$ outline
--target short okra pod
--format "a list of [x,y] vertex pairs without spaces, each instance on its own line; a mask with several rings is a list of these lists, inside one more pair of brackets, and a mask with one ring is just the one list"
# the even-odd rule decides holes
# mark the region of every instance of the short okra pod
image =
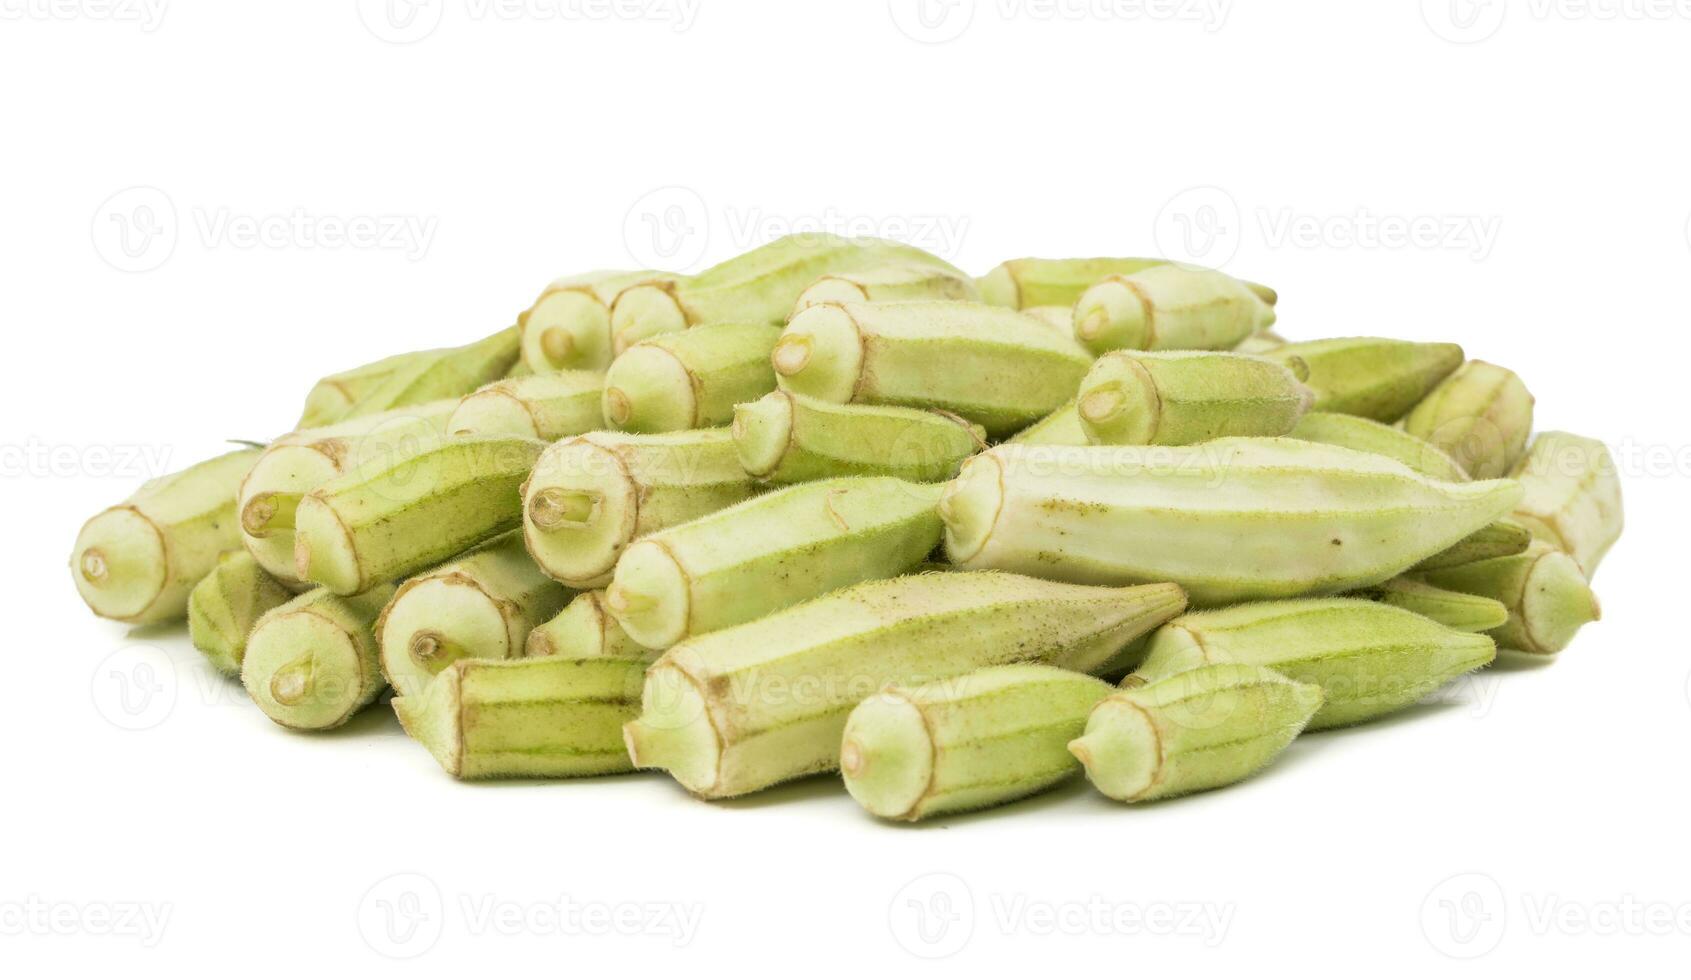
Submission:
[[1248,355],[1219,352],[1180,351],[1168,352],[1114,351],[1099,358],[1081,382],[1077,399],[1079,423],[1091,443],[1126,445],[1188,445],[1228,436],[1281,436],[1291,431],[1313,397],[1292,371],[1278,363]]
[[265,614],[254,626],[241,669],[241,681],[256,705],[272,720],[288,728],[311,731],[337,728],[380,695],[386,686],[382,678],[373,626],[382,608],[394,592],[392,585],[382,585],[361,595],[343,597],[321,588],[305,593]]
[[604,375],[599,371],[563,370],[494,382],[465,397],[453,411],[445,430],[451,435],[518,436],[550,442],[601,428]]
[[1305,382],[1315,393],[1314,411],[1357,415],[1383,422],[1397,422],[1441,381],[1463,364],[1464,354],[1460,345],[1444,343],[1423,343],[1379,338],[1353,337],[1291,343],[1272,348],[1261,355],[1284,362],[1294,358],[1302,360],[1309,371]]
[[558,656],[574,658],[591,657],[642,657],[649,661],[658,655],[635,642],[605,607],[603,590],[578,593],[554,618],[535,627],[527,638],[523,656],[530,658]]
[[796,483],[842,476],[892,476],[921,483],[953,478],[962,461],[986,446],[984,430],[952,414],[887,406],[843,405],[820,401],[789,391],[775,391],[756,401],[736,406],[732,433],[739,459],[747,474],[771,483]]
[[1087,289],[1075,305],[1073,320],[1076,338],[1096,355],[1118,350],[1230,350],[1249,336],[1274,324],[1276,317],[1273,305],[1260,298],[1247,284],[1218,271],[1165,263],[1133,274],[1106,277]]
[[769,357],[782,331],[777,325],[753,322],[705,324],[687,331],[659,336],[631,346],[616,358],[606,375],[602,402],[603,424],[616,430],[647,433],[670,432],[727,425],[733,418],[736,404],[755,400],[776,389],[776,378]]

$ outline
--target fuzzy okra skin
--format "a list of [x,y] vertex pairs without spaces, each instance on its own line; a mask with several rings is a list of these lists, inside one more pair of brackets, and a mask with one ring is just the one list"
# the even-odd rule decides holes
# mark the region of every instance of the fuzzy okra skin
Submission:
[[838,405],[782,390],[735,407],[732,434],[740,462],[747,473],[765,482],[790,484],[842,476],[891,476],[920,483],[952,479],[963,461],[985,446],[985,430],[949,413],[884,406]]
[[1509,610],[1508,622],[1488,632],[1501,648],[1536,655],[1552,655],[1564,650],[1583,626],[1600,618],[1601,606],[1575,559],[1544,542],[1535,540],[1525,553],[1420,573],[1418,577],[1437,587],[1496,599]]
[[241,682],[258,707],[276,723],[297,730],[313,731],[337,728],[384,691],[373,624],[394,590],[391,585],[381,585],[359,596],[343,597],[321,588],[303,594],[263,615],[253,628],[241,668]]
[[1237,663],[1270,668],[1294,680],[1319,686],[1326,700],[1308,724],[1312,730],[1355,724],[1401,710],[1460,676],[1492,662],[1497,647],[1486,635],[1453,629],[1399,607],[1360,598],[1327,598],[1257,603],[1187,614],[1165,625],[1151,636],[1136,674],[1137,682],[1153,683],[1208,664]]
[[1097,356],[1116,350],[1230,350],[1248,337],[1275,324],[1275,307],[1258,296],[1246,283],[1218,271],[1168,263],[1134,273],[1106,277],[1089,287],[1075,304],[1073,320],[1076,339]]
[[612,362],[611,305],[623,290],[642,284],[672,284],[684,278],[656,271],[601,270],[554,280],[519,318],[522,363],[537,375],[566,370],[604,371]]
[[235,497],[241,481],[259,458],[259,450],[240,450],[149,482],[124,502],[100,512],[84,524],[78,534],[70,561],[74,582],[83,600],[97,616],[138,625],[181,619],[186,614],[191,590],[214,569],[222,553],[240,547]]
[[1541,432],[1510,475],[1524,486],[1523,500],[1512,516],[1540,539],[1573,557],[1588,579],[1594,575],[1602,559],[1622,533],[1624,521],[1620,482],[1615,462],[1603,442],[1564,432]]
[[621,555],[606,594],[606,606],[636,642],[653,649],[665,649],[691,636],[744,623],[864,580],[895,577],[923,561],[939,544],[943,528],[935,509],[943,487],[880,477],[851,477],[807,483],[775,491],[634,541]]
[[782,331],[778,325],[754,322],[723,322],[702,325],[685,331],[652,338],[633,345],[618,356],[606,374],[602,403],[604,425],[621,431],[653,433],[723,426],[733,420],[736,405],[756,399],[776,389],[776,380],[769,358]]
[[1106,673],[1134,640],[1182,610],[1186,600],[1179,587],[1163,584],[1118,590],[1068,585],[1008,574],[939,572],[862,583],[739,626],[693,637],[671,648],[647,673],[640,717],[624,728],[631,756],[638,767],[665,769],[694,794],[707,798],[737,797],[799,776],[837,769],[845,720],[862,698],[888,684],[917,684],[1007,663],[1040,662],[1090,673]]
[[1303,415],[1289,433],[1293,438],[1387,456],[1435,479],[1451,482],[1462,482],[1469,479],[1468,474],[1445,452],[1432,444],[1392,426],[1361,416],[1330,412],[1312,412]]
[[980,296],[973,279],[963,274],[933,265],[893,264],[851,272],[831,273],[820,277],[801,294],[794,307],[793,314],[823,302],[889,302],[930,299],[980,301]]
[[1247,337],[1231,349],[1236,353],[1255,354],[1262,354],[1286,345],[1288,341],[1272,329],[1262,329]]
[[1298,736],[1323,703],[1319,687],[1296,681],[1266,668],[1238,663],[1222,663],[1203,666],[1142,686],[1118,690],[1102,701],[1090,714],[1083,735],[1071,742],[1068,749],[1083,763],[1088,779],[1105,795],[1122,802],[1146,802],[1234,784],[1266,766]]
[[655,434],[592,433],[554,444],[541,455],[521,490],[522,522],[528,551],[547,574],[573,588],[584,589],[605,586],[623,549],[634,539],[730,506],[753,495],[754,482],[741,466],[730,430],[723,428]]
[[1360,597],[1391,605],[1415,613],[1447,627],[1464,632],[1483,633],[1504,625],[1509,620],[1509,610],[1500,602],[1491,598],[1438,588],[1407,574],[1356,594]]
[[1294,358],[1302,360],[1308,369],[1307,385],[1316,393],[1312,411],[1357,415],[1388,423],[1398,421],[1443,380],[1463,364],[1464,354],[1460,345],[1445,343],[1424,343],[1369,337],[1353,337],[1290,343],[1267,350],[1261,355],[1284,362]]
[[451,435],[520,436],[549,442],[599,429],[603,424],[602,405],[605,377],[602,372],[583,370],[562,370],[493,382],[466,396],[453,411],[445,429]]
[[634,641],[605,607],[603,590],[578,593],[556,616],[533,629],[527,638],[523,656],[530,658],[558,656],[569,657],[639,657],[649,662],[657,656],[657,651],[651,651]]
[[541,572],[524,549],[520,535],[513,532],[462,557],[403,583],[383,610],[376,626],[382,672],[396,692],[405,697],[418,696],[433,678],[451,664],[465,659],[500,660],[522,657],[529,634],[539,624],[554,618],[573,594]]
[[296,429],[316,428],[331,425],[346,418],[352,407],[393,375],[412,366],[428,363],[438,358],[440,351],[426,350],[393,355],[365,365],[325,377],[318,381],[309,392]]
[[248,552],[238,549],[224,554],[210,573],[195,586],[189,597],[187,611],[190,637],[193,645],[222,673],[233,676],[239,673],[248,637],[255,622],[265,613],[291,599],[294,593],[264,570]]
[[1115,689],[1109,683],[1084,674],[1039,664],[1010,664],[916,686],[891,686],[859,703],[846,720],[839,763],[847,790],[870,814],[887,819],[913,821],[942,814],[986,808],[1042,792],[1078,772],[1081,767],[1066,746],[1082,733],[1092,709]]
[[1140,352],[1116,351],[1100,356],[1081,382],[1077,402],[1079,425],[1091,443],[1121,445],[1188,445],[1228,436],[1281,436],[1291,431],[1313,398],[1291,370],[1278,363],[1249,355],[1201,351]]
[[479,341],[460,347],[427,352],[430,356],[407,360],[349,407],[341,421],[445,399],[458,399],[493,381],[505,377],[518,362],[520,337],[518,327],[512,326]]
[[1008,435],[1038,420],[1070,398],[1093,360],[1078,345],[1025,314],[984,304],[946,301],[920,301],[882,304],[820,304],[797,314],[788,325],[774,351],[773,362],[781,388],[837,404],[898,405],[949,411],[984,427],[990,436]]
[[1519,377],[1507,369],[1482,361],[1469,361],[1433,388],[1403,420],[1404,430],[1437,446],[1447,452],[1475,478],[1492,478],[1507,475],[1524,453],[1532,427],[1534,399]]
[[1507,480],[1460,484],[1436,482],[1384,457],[1294,440],[1233,438],[1187,447],[1001,445],[968,461],[939,504],[951,562],[969,569],[994,568],[1091,585],[1173,581],[1187,588],[1198,605],[1343,592],[1384,582],[1507,512],[1519,501],[1519,486]]
[[522,514],[521,486],[546,444],[518,437],[449,437],[435,447],[380,467],[370,467],[329,481],[302,498],[295,516],[296,575],[348,596],[418,573],[520,525]]
[[1500,519],[1484,526],[1444,550],[1417,563],[1411,570],[1417,573],[1469,564],[1489,559],[1521,554],[1527,550],[1534,540],[1532,532],[1524,526],[1510,519]]

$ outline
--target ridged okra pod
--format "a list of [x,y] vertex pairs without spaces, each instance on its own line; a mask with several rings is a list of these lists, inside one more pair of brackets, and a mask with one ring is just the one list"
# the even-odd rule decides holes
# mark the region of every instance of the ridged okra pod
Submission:
[[1274,324],[1276,317],[1274,306],[1260,298],[1246,283],[1218,271],[1165,263],[1133,274],[1108,276],[1087,289],[1075,304],[1073,320],[1076,339],[1096,355],[1118,350],[1230,350],[1251,335]]
[[522,513],[520,486],[546,444],[517,437],[451,437],[435,447],[386,465],[339,477],[314,490],[301,501],[295,516],[296,575],[343,595],[352,595],[420,572],[520,525]]
[[1315,393],[1314,411],[1357,415],[1383,422],[1397,422],[1438,384],[1463,364],[1464,354],[1460,345],[1445,343],[1422,343],[1381,338],[1353,337],[1290,343],[1267,350],[1261,355],[1284,362],[1296,357],[1304,362],[1309,372],[1305,382]]
[[1468,474],[1445,452],[1432,444],[1392,426],[1361,416],[1330,412],[1311,412],[1301,417],[1290,433],[1293,438],[1388,456],[1432,478],[1449,482],[1461,482],[1469,479]]
[[636,643],[664,650],[690,636],[741,624],[860,581],[898,576],[924,560],[940,543],[942,527],[935,509],[942,487],[880,477],[850,477],[802,484],[775,491],[634,541],[621,555],[606,594],[606,605]]
[[307,429],[331,425],[346,418],[351,408],[393,375],[414,365],[428,363],[438,358],[439,351],[425,350],[393,355],[365,365],[325,377],[319,380],[308,393],[304,407],[295,429]]
[[769,358],[782,330],[777,325],[753,322],[720,322],[657,337],[633,345],[618,356],[606,374],[602,405],[605,426],[623,431],[653,433],[715,427],[732,422],[736,404],[752,401],[774,390],[777,382]]
[[940,504],[949,558],[964,569],[994,568],[1091,585],[1173,581],[1187,588],[1198,605],[1348,591],[1386,581],[1512,509],[1521,491],[1511,480],[1457,484],[1434,481],[1384,457],[1294,440],[1240,438],[1187,447],[1140,447],[1001,445],[968,461]]
[[554,618],[534,628],[526,641],[524,656],[531,658],[556,656],[580,658],[585,657],[631,657],[651,661],[658,653],[641,646],[632,639],[605,607],[603,590],[578,593]]
[[241,543],[269,574],[297,589],[306,587],[296,572],[294,526],[299,503],[308,492],[346,474],[372,472],[439,445],[457,402],[442,400],[283,435],[264,450],[240,484],[237,502]]
[[520,436],[549,442],[599,429],[603,426],[602,406],[605,378],[602,372],[583,370],[563,370],[494,382],[465,397],[454,410],[445,429],[451,435]]
[[949,411],[983,426],[991,436],[1008,435],[1040,419],[1071,397],[1092,360],[1078,345],[1024,314],[984,304],[938,301],[881,304],[821,304],[795,315],[775,348],[773,361],[782,388],[829,402],[916,407]]
[[1077,399],[1079,423],[1091,443],[1125,445],[1187,445],[1227,436],[1278,436],[1290,433],[1312,398],[1293,372],[1281,364],[1252,356],[1219,352],[1182,351],[1162,352],[1117,351],[1100,356],[1081,382]]
[[1574,558],[1541,541],[1535,541],[1523,554],[1481,561],[1417,574],[1436,587],[1488,597],[1500,602],[1509,610],[1509,621],[1489,633],[1501,648],[1532,654],[1554,654],[1564,650],[1583,626],[1600,618],[1601,606]]
[[552,445],[541,455],[522,490],[522,523],[529,552],[550,576],[576,589],[605,586],[625,546],[635,539],[740,502],[753,494],[754,483],[741,467],[729,429],[720,428],[651,435],[592,433]]
[[613,354],[642,340],[705,323],[747,320],[778,324],[789,316],[801,293],[822,274],[859,271],[897,263],[935,268],[961,276],[958,270],[933,255],[913,246],[873,238],[847,238],[826,234],[788,235],[710,268],[687,280],[645,283],[629,287],[617,296],[612,309]]
[[429,352],[429,356],[406,360],[350,406],[341,421],[445,399],[458,399],[491,382],[507,376],[518,362],[520,338],[518,327],[512,326],[472,344]]
[[1510,519],[1502,519],[1484,526],[1444,550],[1417,563],[1412,569],[1416,573],[1465,565],[1484,560],[1522,554],[1534,541],[1532,531]]
[[82,525],[73,548],[70,565],[78,592],[95,615],[136,625],[179,619],[186,614],[190,591],[214,568],[221,554],[240,545],[236,515],[236,493],[241,481],[260,455],[258,451],[242,449],[149,482],[122,503],[101,512]]
[[272,720],[288,728],[311,731],[338,728],[382,693],[386,686],[381,675],[373,626],[381,609],[394,592],[392,585],[382,585],[362,595],[343,597],[321,588],[307,592],[265,614],[253,628],[241,670],[241,681],[256,705]]
[[1145,802],[1221,787],[1238,782],[1265,767],[1294,740],[1323,702],[1320,688],[1293,680],[1265,668],[1236,663],[1203,666],[1144,686],[1120,689],[1102,701],[1091,713],[1082,736],[1070,743],[1070,751],[1083,763],[1088,778],[1104,795],[1122,802]]
[[1482,361],[1469,361],[1435,387],[1403,420],[1404,430],[1441,448],[1455,459],[1473,477],[1483,479],[1507,475],[1524,453],[1532,426],[1534,399],[1519,377],[1507,369]]
[[603,371],[612,362],[611,307],[616,297],[625,289],[641,284],[659,285],[677,283],[682,277],[660,272],[602,270],[558,279],[549,285],[519,318],[522,363],[537,375],[566,370]]
[[841,405],[817,400],[788,391],[775,391],[756,401],[736,406],[732,432],[739,459],[747,474],[771,483],[797,483],[842,476],[890,476],[917,482],[943,481],[955,476],[962,461],[985,446],[984,430],[952,414],[918,409],[878,406]]
[[733,797],[807,774],[837,769],[846,716],[863,698],[888,684],[918,684],[1007,663],[1038,662],[1093,673],[1107,671],[1131,642],[1184,608],[1184,594],[1171,584],[1110,590],[1068,585],[1006,574],[941,572],[862,583],[746,624],[694,637],[670,649],[647,673],[640,717],[624,729],[636,766],[666,769],[689,790],[705,798]]
[[194,587],[189,597],[187,612],[190,638],[194,646],[221,672],[227,675],[238,675],[249,635],[255,622],[266,612],[292,598],[293,593],[257,564],[256,560],[244,550],[236,549],[221,556],[212,571]]
[[1356,594],[1362,597],[1410,611],[1447,627],[1465,632],[1483,633],[1504,625],[1509,619],[1508,609],[1501,603],[1491,598],[1439,588],[1406,574]]
[[513,533],[401,585],[382,612],[376,627],[383,675],[398,694],[405,697],[420,695],[431,679],[455,662],[468,659],[501,660],[522,657],[532,629],[556,616],[571,596],[569,590],[546,576],[526,553],[519,535]]
[[1010,443],[1036,445],[1063,445],[1082,446],[1091,444],[1089,437],[1081,422],[1077,399],[1071,399],[1039,421],[1021,431],[1006,441]]
[[1232,348],[1235,353],[1260,354],[1286,345],[1288,341],[1272,329],[1264,329],[1256,332],[1243,340]]
[[1044,791],[1081,770],[1066,746],[1082,733],[1092,709],[1115,689],[1108,683],[1085,674],[1037,664],[1011,664],[916,686],[892,686],[862,701],[848,716],[841,746],[841,770],[847,790],[870,813],[886,819],[913,821],[943,814],[995,806]]
[[1615,462],[1603,442],[1563,432],[1543,432],[1536,437],[1529,451],[1513,469],[1512,476],[1523,485],[1524,499],[1512,516],[1540,539],[1574,558],[1588,578],[1594,575],[1602,559],[1621,534],[1624,522],[1620,482]]
[[856,271],[831,273],[820,277],[801,294],[794,307],[794,313],[823,302],[888,302],[930,299],[979,301],[980,297],[973,279],[963,274],[935,265],[895,264]]
[[1309,722],[1310,730],[1354,724],[1401,710],[1460,676],[1493,661],[1496,647],[1487,636],[1450,628],[1396,606],[1358,598],[1329,598],[1247,604],[1185,615],[1163,626],[1150,639],[1135,678],[1152,684],[1208,664],[1237,663],[1269,668],[1297,681],[1317,685],[1325,694],[1325,702]]

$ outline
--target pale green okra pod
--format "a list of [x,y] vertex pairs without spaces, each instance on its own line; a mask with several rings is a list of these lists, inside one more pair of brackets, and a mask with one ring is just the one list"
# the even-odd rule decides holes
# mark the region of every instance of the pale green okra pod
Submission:
[[552,619],[534,628],[526,642],[524,657],[533,658],[556,656],[580,658],[587,657],[627,657],[653,659],[658,654],[636,643],[605,608],[603,590],[579,593]]
[[1312,411],[1357,415],[1387,423],[1399,420],[1441,381],[1462,365],[1465,354],[1458,344],[1424,343],[1369,337],[1352,337],[1289,343],[1267,350],[1261,355],[1284,362],[1294,358],[1302,360],[1309,372],[1305,382],[1316,393]]
[[1503,625],[1508,621],[1509,611],[1502,603],[1487,597],[1439,588],[1406,574],[1356,594],[1360,597],[1387,604],[1415,613],[1449,628],[1465,632],[1484,633]]
[[465,397],[453,411],[447,422],[446,431],[451,435],[520,436],[549,442],[599,429],[603,425],[602,406],[605,377],[600,371],[562,370],[494,382]]
[[520,339],[519,329],[513,325],[473,344],[424,353],[428,356],[402,360],[395,369],[353,403],[337,422],[446,399],[458,399],[491,382],[507,376],[518,363]]
[[1100,356],[1081,382],[1077,402],[1080,427],[1091,443],[1122,445],[1187,445],[1229,436],[1280,436],[1290,432],[1313,398],[1291,370],[1278,363],[1249,355],[1201,351],[1144,352],[1116,351]]
[[238,675],[249,635],[255,622],[266,612],[292,598],[293,593],[262,568],[247,551],[237,549],[224,554],[210,573],[195,586],[189,597],[187,612],[191,642],[219,671],[227,675]]
[[567,370],[604,371],[612,362],[611,305],[621,291],[640,284],[672,284],[684,278],[660,272],[603,270],[558,279],[548,286],[519,320],[522,361],[535,375]]
[[656,337],[631,346],[617,357],[606,374],[602,405],[604,423],[620,431],[654,433],[716,427],[733,421],[736,405],[756,399],[776,389],[776,378],[769,359],[782,330],[774,324],[722,322],[702,325],[685,331]]
[[309,392],[302,413],[294,429],[300,430],[331,425],[344,419],[351,408],[393,375],[411,366],[430,362],[438,358],[439,351],[425,350],[393,355],[365,365],[325,377],[318,381]]
[[362,595],[343,597],[321,588],[305,593],[265,614],[254,626],[241,668],[241,681],[256,705],[271,719],[284,727],[311,732],[339,727],[386,689],[379,668],[377,643],[371,627],[394,590],[385,584]]
[[1302,416],[1289,434],[1294,438],[1366,452],[1371,452],[1394,459],[1432,478],[1449,482],[1462,482],[1469,479],[1468,473],[1441,449],[1400,429],[1362,416],[1331,412],[1311,411]]
[[[1057,259],[1024,258],[1005,261],[976,281],[985,302],[1022,310],[1052,306],[1073,307],[1087,289],[1107,277],[1131,275],[1168,264],[1167,259],[1149,258],[1079,258]],[[1246,284],[1265,304],[1274,305],[1279,298],[1273,289],[1256,283]]]
[[1563,432],[1543,432],[1510,474],[1523,485],[1523,500],[1512,516],[1540,539],[1574,558],[1588,578],[1594,575],[1600,562],[1622,533],[1624,521],[1620,481],[1615,462],[1603,442]]
[[1417,563],[1412,569],[1416,573],[1465,565],[1489,559],[1521,554],[1527,550],[1533,541],[1532,531],[1510,519],[1500,519],[1477,530],[1446,549]]
[[1482,361],[1469,361],[1435,387],[1403,420],[1404,430],[1441,448],[1477,479],[1501,477],[1509,473],[1524,452],[1532,427],[1534,399],[1519,377],[1507,369]]
[[950,413],[882,406],[841,405],[820,401],[789,391],[775,391],[756,401],[736,406],[732,433],[739,459],[747,474],[771,483],[797,483],[842,476],[889,476],[919,482],[943,481],[955,476],[961,463],[986,445],[984,430]]
[[1071,399],[1039,421],[1021,431],[1006,441],[1011,444],[1084,446],[1091,444],[1088,434],[1081,421],[1077,399]]
[[1252,335],[1273,325],[1276,318],[1274,306],[1257,295],[1246,283],[1218,271],[1165,263],[1133,274],[1108,276],[1087,289],[1075,305],[1073,320],[1076,339],[1097,356],[1116,350],[1229,350]]
[[1475,562],[1470,564],[1418,573],[1419,577],[1437,587],[1488,597],[1501,602],[1509,611],[1508,622],[1489,633],[1501,648],[1532,654],[1554,654],[1564,650],[1583,626],[1600,618],[1601,606],[1574,558],[1542,541],[1536,541],[1522,554]]
[[966,275],[934,265],[894,264],[857,271],[832,273],[820,277],[801,294],[793,309],[794,315],[810,306],[825,302],[889,302],[930,299],[980,301],[974,280]]

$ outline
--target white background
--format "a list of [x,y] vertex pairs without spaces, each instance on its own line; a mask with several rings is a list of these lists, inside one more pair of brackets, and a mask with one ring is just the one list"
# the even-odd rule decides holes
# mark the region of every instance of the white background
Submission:
[[[991,975],[1088,969],[1115,975],[1255,975],[1274,966],[1312,975],[1660,973],[1691,950],[1684,746],[1691,729],[1686,633],[1687,352],[1691,9],[1685,4],[1471,0],[1048,5],[1012,0],[892,0],[490,5],[489,0],[437,0],[392,21],[381,4],[0,0],[0,251],[6,537],[0,725],[8,771],[0,820],[0,968],[13,977],[120,970],[131,976],[424,975],[626,975],[659,968],[767,973],[914,970],[926,955]],[[1539,423],[1608,439],[1625,469],[1629,532],[1596,579],[1606,615],[1550,666],[1490,670],[1433,705],[1369,728],[1304,738],[1267,775],[1225,792],[1136,810],[1109,804],[1080,784],[1024,804],[913,829],[876,824],[827,778],[716,806],[692,801],[659,774],[550,784],[454,784],[380,707],[324,738],[284,733],[202,665],[180,629],[131,634],[85,613],[64,569],[77,525],[151,475],[281,431],[316,376],[399,350],[460,343],[506,325],[551,276],[603,266],[705,265],[791,229],[818,226],[909,238],[979,273],[1008,256],[1176,252],[1279,287],[1282,332],[1297,339],[1362,333],[1454,341],[1521,372],[1539,398]],[[396,232],[336,247],[321,236],[372,222]],[[669,932],[675,911],[700,918],[685,943]]]

